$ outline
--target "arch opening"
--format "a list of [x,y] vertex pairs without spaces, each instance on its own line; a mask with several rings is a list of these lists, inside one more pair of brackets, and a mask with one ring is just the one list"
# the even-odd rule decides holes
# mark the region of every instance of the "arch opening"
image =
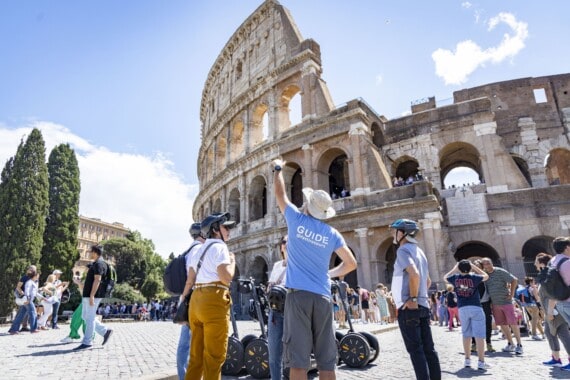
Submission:
[[258,220],[264,217],[267,213],[267,188],[265,179],[261,176],[256,176],[251,183],[249,201],[250,211],[250,221]]

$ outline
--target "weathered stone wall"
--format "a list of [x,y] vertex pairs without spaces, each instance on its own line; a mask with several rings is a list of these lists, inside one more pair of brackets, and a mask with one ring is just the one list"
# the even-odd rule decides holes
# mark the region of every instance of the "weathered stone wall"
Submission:
[[[335,109],[321,72],[320,47],[314,40],[303,39],[288,11],[275,1],[267,0],[234,33],[213,65],[205,84],[201,106],[202,140],[198,163],[200,191],[194,205],[193,219],[200,220],[212,212],[230,210],[239,223],[231,233],[230,248],[236,253],[239,276],[264,280],[279,256],[278,240],[286,233],[286,224],[276,205],[269,162],[279,156],[288,162],[283,171],[289,197],[299,199],[301,187],[320,188],[335,193],[334,186],[345,187],[351,195],[333,200],[338,215],[329,222],[343,234],[359,263],[357,271],[346,278],[350,284],[371,288],[378,282],[389,283],[395,255],[387,225],[399,217],[411,218],[421,223],[419,241],[427,256],[432,280],[441,284],[442,277],[460,258],[480,256],[490,257],[520,277],[530,272],[526,263],[540,250],[551,252],[548,242],[552,237],[569,234],[570,216],[570,95],[570,74],[512,80],[454,92],[454,104],[438,108],[433,97],[427,103],[415,105],[411,115],[391,120],[379,115],[362,99],[351,100]],[[455,167],[468,167],[478,173],[482,183],[446,190],[442,180]],[[394,187],[392,180],[396,173],[421,174],[423,178],[409,186]],[[293,96],[300,96],[302,122],[291,126],[289,104]],[[547,101],[537,103],[534,93],[536,89],[543,90]],[[264,114],[269,122],[262,126]]]

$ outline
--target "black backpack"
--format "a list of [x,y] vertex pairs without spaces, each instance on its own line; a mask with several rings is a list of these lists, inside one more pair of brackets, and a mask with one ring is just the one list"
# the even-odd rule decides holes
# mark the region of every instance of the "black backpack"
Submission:
[[106,262],[107,268],[105,275],[102,278],[101,283],[97,291],[97,298],[111,298],[115,285],[117,281],[117,274],[114,266]]
[[167,293],[173,296],[183,294],[184,289],[187,278],[186,263],[186,255],[196,246],[201,243],[195,241],[186,251],[174,259],[166,266],[163,277],[163,281],[164,287]]
[[560,268],[563,263],[569,259],[568,257],[564,257],[558,262],[556,266],[552,266],[551,262],[549,262],[548,266],[544,268],[538,277],[540,283],[542,287],[545,291],[548,296],[556,300],[565,300],[570,298],[570,287],[566,285],[560,273]]

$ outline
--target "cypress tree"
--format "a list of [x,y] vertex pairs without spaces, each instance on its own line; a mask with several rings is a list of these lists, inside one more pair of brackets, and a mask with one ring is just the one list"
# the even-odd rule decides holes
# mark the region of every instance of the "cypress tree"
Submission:
[[2,173],[0,221],[0,279],[0,316],[8,315],[14,305],[13,291],[20,277],[28,266],[32,264],[39,264],[43,242],[43,235],[45,228],[48,211],[48,181],[47,166],[45,160],[45,145],[41,132],[37,129],[33,129],[25,142],[20,144],[13,160],[9,160]]
[[55,147],[50,154],[48,161],[49,193],[49,211],[43,241],[42,257],[40,261],[44,279],[57,268],[63,272],[62,278],[70,280],[73,266],[79,255],[77,247],[78,243],[80,180],[79,167],[75,153],[69,144],[62,144]]

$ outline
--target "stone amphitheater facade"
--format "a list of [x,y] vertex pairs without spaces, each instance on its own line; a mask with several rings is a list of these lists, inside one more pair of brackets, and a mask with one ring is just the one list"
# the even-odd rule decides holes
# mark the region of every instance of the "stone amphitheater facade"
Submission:
[[[419,243],[428,257],[430,273],[435,284],[441,286],[444,276],[458,259],[488,256],[520,278],[534,273],[532,262],[539,251],[552,253],[551,241],[553,237],[570,234],[570,74],[510,80],[458,91],[453,94],[453,104],[438,107],[433,98],[411,105],[411,115],[389,120],[380,115],[361,99],[353,99],[336,108],[322,78],[320,47],[313,39],[303,39],[288,10],[276,1],[267,0],[246,19],[227,42],[210,70],[203,91],[200,111],[202,140],[198,162],[200,190],[194,204],[193,217],[198,221],[215,211],[229,211],[238,223],[228,243],[237,260],[236,277],[253,277],[258,281],[266,281],[274,262],[279,260],[278,241],[286,232],[286,224],[276,205],[269,162],[279,156],[288,162],[283,171],[291,201],[301,207],[301,187],[325,189],[337,194],[344,187],[350,195],[333,200],[337,215],[329,223],[341,232],[358,261],[358,270],[347,277],[349,284],[372,288],[379,282],[390,283],[395,255],[388,225],[397,218],[412,218],[420,223]],[[445,189],[443,179],[456,167],[468,167],[479,175],[480,183]],[[300,96],[301,121],[292,126],[289,104],[294,96]],[[419,175],[420,180],[406,186],[393,186],[393,178]],[[338,258],[332,254],[331,266]]]

